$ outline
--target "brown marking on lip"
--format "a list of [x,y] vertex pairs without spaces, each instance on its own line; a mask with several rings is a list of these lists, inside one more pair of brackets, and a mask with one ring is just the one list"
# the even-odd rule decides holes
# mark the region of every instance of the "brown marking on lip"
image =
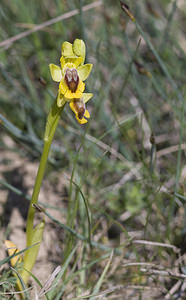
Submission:
[[76,69],[71,69],[67,68],[65,74],[65,80],[67,85],[71,91],[71,92],[75,93],[73,92],[76,92],[79,81],[79,77]]
[[74,105],[77,112],[78,116],[79,119],[83,119],[85,112],[85,106],[84,102],[80,99],[76,99],[78,100],[74,100]]
[[78,118],[81,119],[84,117],[85,112],[85,108],[81,107],[82,108],[79,108],[78,114]]

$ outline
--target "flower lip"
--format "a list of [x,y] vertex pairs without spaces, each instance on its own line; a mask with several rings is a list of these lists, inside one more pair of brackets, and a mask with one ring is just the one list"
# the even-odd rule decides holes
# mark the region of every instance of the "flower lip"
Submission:
[[66,83],[69,88],[73,93],[76,92],[78,85],[79,81],[79,77],[76,69],[75,68],[69,69],[71,68],[67,68],[65,72],[65,79]]
[[80,120],[83,119],[85,112],[86,109],[85,106],[84,102],[80,99],[76,99],[78,100],[74,100],[74,103],[75,109],[77,113],[78,117]]
[[78,111],[78,117],[79,119],[83,119],[85,112],[85,108],[84,107],[80,107]]

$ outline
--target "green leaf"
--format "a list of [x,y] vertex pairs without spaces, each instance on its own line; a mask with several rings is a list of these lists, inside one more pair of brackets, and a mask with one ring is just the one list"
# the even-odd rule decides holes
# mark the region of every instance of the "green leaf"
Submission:
[[[32,240],[32,245],[36,245],[30,249],[25,252],[24,259],[24,264],[23,268],[24,268],[20,275],[25,283],[26,285],[30,275],[30,273],[29,273],[32,269],[35,263],[38,253],[43,234],[45,223],[45,222],[43,219],[40,223],[34,228]],[[29,272],[26,271],[28,270]]]

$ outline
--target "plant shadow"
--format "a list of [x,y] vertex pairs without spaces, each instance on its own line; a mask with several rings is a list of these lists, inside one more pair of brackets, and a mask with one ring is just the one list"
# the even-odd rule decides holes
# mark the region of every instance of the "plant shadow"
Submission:
[[20,214],[25,221],[26,219],[29,206],[29,201],[25,199],[23,195],[27,194],[28,190],[25,186],[24,183],[24,171],[20,168],[16,168],[12,170],[11,171],[5,172],[3,174],[4,179],[11,185],[16,188],[22,192],[22,195],[18,195],[16,192],[9,190],[6,202],[4,205],[3,214],[1,217],[2,221],[2,225],[3,227],[7,227],[9,223],[14,209],[17,208]]

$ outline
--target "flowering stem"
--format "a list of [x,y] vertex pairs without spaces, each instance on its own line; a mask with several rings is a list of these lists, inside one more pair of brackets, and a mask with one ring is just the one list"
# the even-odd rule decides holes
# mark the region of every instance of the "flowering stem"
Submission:
[[64,104],[63,106],[59,108],[56,103],[56,101],[55,101],[50,110],[47,121],[46,126],[44,137],[44,145],[42,154],[39,166],[32,196],[30,203],[27,220],[26,231],[27,243],[27,247],[31,246],[33,237],[34,225],[35,207],[34,209],[33,204],[37,204],[41,185],[43,180],[44,175],[47,161],[49,152],[51,145],[61,114],[62,110],[63,112]]

